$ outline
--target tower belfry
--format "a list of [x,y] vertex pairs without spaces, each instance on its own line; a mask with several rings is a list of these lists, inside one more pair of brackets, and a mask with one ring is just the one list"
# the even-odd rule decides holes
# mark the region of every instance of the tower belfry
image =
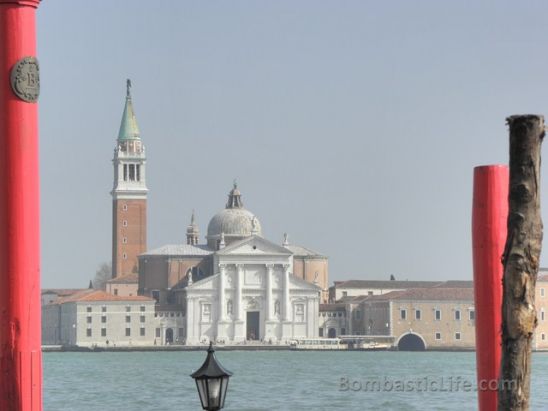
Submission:
[[127,82],[126,99],[113,160],[114,170],[114,178],[112,194],[113,202],[113,225],[112,262],[112,276],[116,277],[138,271],[138,255],[146,251],[147,192],[145,167],[146,163],[145,147],[142,143],[133,107],[131,92],[131,82],[128,78]]

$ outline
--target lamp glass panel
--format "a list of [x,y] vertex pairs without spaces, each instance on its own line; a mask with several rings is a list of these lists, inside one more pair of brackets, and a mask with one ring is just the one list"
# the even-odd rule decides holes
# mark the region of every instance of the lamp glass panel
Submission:
[[207,409],[209,405],[209,400],[207,392],[207,384],[205,379],[196,379],[196,383],[198,390],[200,398],[200,400],[204,409]]
[[221,401],[220,406],[221,408],[224,407],[224,406],[226,395],[228,385],[229,377],[227,376],[223,376],[225,377],[222,377],[221,391],[221,395],[220,400]]
[[221,383],[221,378],[212,378],[208,380],[208,387],[209,405],[211,408],[216,407],[220,407]]

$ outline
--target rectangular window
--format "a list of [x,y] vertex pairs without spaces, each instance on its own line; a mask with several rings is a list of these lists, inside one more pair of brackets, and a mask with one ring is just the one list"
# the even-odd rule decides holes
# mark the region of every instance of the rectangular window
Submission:
[[90,324],[92,323],[92,318],[93,317],[89,316],[87,318],[87,323]]
[[107,318],[104,314],[101,318],[101,322],[104,323],[108,322],[107,321]]
[[145,329],[146,328],[142,327],[140,329],[140,336],[145,336]]
[[545,339],[545,334],[543,333],[542,332],[541,337],[542,341],[546,340]]
[[540,315],[541,313],[540,317],[541,315],[541,321],[544,321],[545,317],[545,313],[544,310],[541,310]]
[[441,340],[441,334],[440,332],[436,332],[435,335],[435,339],[437,340]]
[[146,316],[142,315],[140,317],[140,322],[143,323],[145,322],[145,317]]
[[347,291],[343,291],[342,294],[343,297],[347,297],[347,293],[348,295]]
[[135,181],[135,166],[134,164],[130,164],[129,167],[129,181]]
[[319,328],[319,337],[323,337],[324,336],[324,332],[323,328]]
[[417,309],[415,312],[415,318],[416,320],[420,320],[421,318],[421,310]]
[[107,307],[106,306],[102,306],[102,312],[106,312],[107,311]]
[[114,291],[114,295],[116,295],[117,297],[118,293],[118,289],[115,288]]
[[92,329],[90,328],[89,327],[86,331],[86,333],[87,337],[91,337],[92,335]]
[[86,309],[88,313],[91,313],[92,311],[92,307],[90,306],[89,305]]
[[405,320],[406,318],[406,310],[404,309],[400,309],[400,318],[401,320]]
[[102,337],[106,337],[107,333],[106,330],[107,332],[106,328],[102,328],[101,331],[101,335]]
[[143,312],[145,312],[145,306],[143,305],[140,306],[140,311]]
[[455,340],[460,340],[461,338],[461,334],[460,332],[456,332],[455,335]]
[[132,322],[131,321],[131,316],[127,315],[125,318],[125,322],[128,323]]
[[435,311],[435,320],[441,320],[441,310],[437,309]]
[[469,313],[469,320],[471,321],[475,321],[475,310],[470,310]]
[[294,309],[295,307],[295,321],[298,322],[304,322],[305,320],[305,315],[304,304],[295,304]]
[[156,328],[155,333],[156,338],[160,338],[161,336],[161,330],[160,328]]
[[126,306],[126,312],[131,312],[131,306]]
[[202,304],[201,309],[202,322],[207,323],[211,322],[211,304]]
[[455,319],[456,321],[460,321],[461,317],[461,313],[460,310],[455,310]]
[[181,341],[183,340],[184,336],[184,330],[183,328],[179,328],[178,331],[178,336]]
[[129,180],[128,179],[127,164],[124,164],[123,167],[123,180],[125,181]]
[[543,287],[542,289],[541,287],[540,292],[541,297],[544,297],[545,295],[545,291]]
[[345,335],[346,333],[346,332],[345,328],[342,328],[341,331],[341,335]]
[[131,330],[130,328],[126,328],[125,331],[125,336],[131,336]]

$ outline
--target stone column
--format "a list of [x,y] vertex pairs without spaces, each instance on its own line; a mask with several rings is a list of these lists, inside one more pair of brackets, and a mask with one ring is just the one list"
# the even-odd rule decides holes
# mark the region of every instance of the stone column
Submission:
[[266,285],[265,283],[266,289],[266,311],[265,313],[266,317],[266,321],[270,321],[272,318],[272,278],[274,266],[273,264],[266,264]]
[[237,270],[236,277],[237,277],[236,284],[236,289],[235,296],[236,294],[235,302],[237,307],[236,310],[236,320],[242,321],[243,313],[242,289],[243,287],[243,264],[236,264],[236,272]]
[[186,328],[187,332],[186,339],[187,344],[195,344],[195,328],[196,320],[194,310],[194,299],[187,297],[186,300]]
[[219,321],[224,321],[225,317],[225,286],[226,268],[226,264],[219,264],[219,280],[218,299],[219,303],[218,312],[218,317]]
[[290,285],[289,274],[290,264],[284,264],[283,267],[284,271],[283,276],[284,276],[283,283],[283,319],[286,321],[290,321],[290,315],[289,317],[290,309],[290,304],[289,291]]

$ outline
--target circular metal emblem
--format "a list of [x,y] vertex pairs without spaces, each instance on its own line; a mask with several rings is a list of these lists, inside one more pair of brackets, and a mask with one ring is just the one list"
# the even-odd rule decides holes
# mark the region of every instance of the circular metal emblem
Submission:
[[22,100],[26,102],[33,103],[37,101],[39,96],[40,88],[39,67],[38,60],[34,57],[28,57],[23,58],[16,63],[12,69],[10,79],[13,92]]

